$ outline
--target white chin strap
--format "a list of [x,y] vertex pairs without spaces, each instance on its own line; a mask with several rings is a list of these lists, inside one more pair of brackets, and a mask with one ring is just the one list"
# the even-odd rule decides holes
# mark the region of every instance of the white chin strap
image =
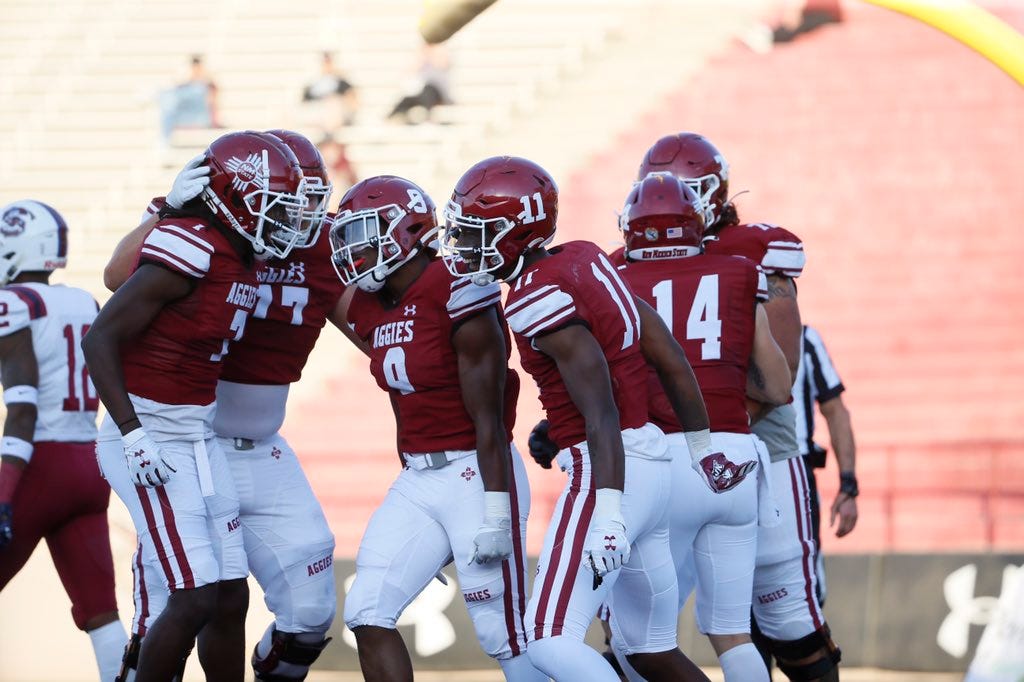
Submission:
[[378,291],[384,286],[386,279],[386,274],[383,267],[377,267],[355,282],[357,286],[360,290],[369,293],[373,293]]

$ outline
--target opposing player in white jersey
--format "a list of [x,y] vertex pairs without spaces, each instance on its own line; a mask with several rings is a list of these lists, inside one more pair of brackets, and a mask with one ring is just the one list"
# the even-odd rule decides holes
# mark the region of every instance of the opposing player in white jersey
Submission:
[[[750,637],[750,609],[759,524],[775,524],[774,503],[768,485],[768,452],[750,431],[745,403],[746,394],[776,405],[787,402],[792,381],[785,357],[773,339],[762,303],[767,297],[765,276],[749,259],[727,256],[700,255],[704,226],[703,209],[695,193],[672,174],[650,174],[634,186],[624,206],[620,222],[625,242],[625,265],[618,270],[637,295],[656,309],[686,352],[707,406],[713,447],[735,462],[758,460],[756,482],[752,476],[727,495],[715,495],[694,476],[687,465],[686,441],[652,369],[650,419],[665,431],[674,454],[671,543],[678,574],[684,584],[694,569],[697,589],[696,610],[698,629],[708,636],[719,657],[726,682],[768,682],[768,672]],[[680,594],[680,611],[688,595]]]
[[23,200],[0,208],[0,372],[7,411],[0,451],[0,587],[2,591],[29,558],[39,541],[45,538],[56,569],[70,599],[75,626],[91,635],[102,682],[114,679],[126,636],[117,614],[107,512],[110,491],[96,467],[94,455],[98,401],[78,344],[96,316],[98,305],[88,292],[74,287],[48,284],[51,273],[67,264],[67,226],[60,213],[39,201]]
[[[766,445],[771,461],[772,484],[780,512],[780,523],[773,527],[760,527],[752,606],[757,626],[766,638],[765,647],[777,659],[780,669],[792,680],[838,680],[838,665],[841,655],[817,602],[814,564],[815,546],[811,530],[810,503],[806,473],[796,438],[795,410],[791,404],[776,406],[753,402],[747,404],[755,418],[751,429]],[[648,150],[639,168],[638,181],[652,172],[670,172],[692,187],[703,203],[706,223],[704,253],[742,256],[761,266],[768,280],[768,300],[763,304],[770,324],[772,335],[785,355],[793,376],[797,374],[800,352],[801,325],[794,278],[801,274],[805,261],[801,239],[781,227],[762,223],[741,224],[735,207],[728,199],[729,167],[720,151],[707,139],[693,132],[664,136]]]
[[612,627],[630,663],[650,680],[706,679],[676,646],[677,584],[669,545],[668,511],[671,494],[671,456],[662,431],[648,420],[648,362],[654,365],[690,447],[691,475],[720,493],[734,487],[757,462],[745,462],[738,467],[713,450],[703,400],[684,353],[650,306],[636,298],[595,244],[578,240],[547,248],[556,231],[558,189],[548,172],[530,160],[514,157],[493,157],[473,165],[457,183],[446,212],[445,260],[452,272],[483,286],[499,279],[511,285],[506,308],[524,368],[535,378],[550,426],[549,434],[560,449],[556,459],[568,477],[547,532],[527,613],[528,652],[535,665],[558,680],[618,680],[611,666],[582,640],[601,603],[610,603]]
[[198,198],[163,217],[143,242],[139,267],[103,308],[82,344],[96,387],[109,413],[100,430],[98,456],[109,481],[133,516],[146,565],[158,565],[170,595],[162,615],[151,625],[140,652],[137,680],[169,680],[201,630],[198,653],[209,678],[233,682],[244,679],[244,618],[248,603],[247,564],[240,525],[238,498],[226,458],[212,430],[217,380],[232,341],[242,338],[247,320],[258,300],[257,258],[285,257],[301,236],[300,216],[306,205],[303,173],[294,154],[275,137],[247,131],[220,136],[206,151],[211,183]]
[[[241,523],[249,567],[263,589],[265,603],[276,618],[257,645],[251,660],[257,680],[302,680],[329,640],[324,637],[335,616],[336,598],[333,565],[334,537],[294,451],[280,434],[291,382],[297,381],[327,319],[334,321],[343,288],[331,266],[326,207],[332,190],[320,154],[309,140],[294,132],[279,130],[269,132],[293,150],[303,171],[309,204],[303,216],[303,238],[286,258],[270,259],[258,273],[258,302],[247,324],[246,335],[231,347],[217,386],[217,408],[212,426],[227,457],[239,497]],[[139,642],[148,624],[158,617],[167,596],[156,580],[159,568],[136,562],[136,611],[132,639]],[[128,278],[138,258],[138,249],[154,223],[150,218],[121,241],[103,275],[107,286],[116,289]],[[169,199],[178,205],[201,192],[209,169],[196,160],[181,172]],[[158,215],[169,200],[156,197],[147,212]],[[335,323],[345,332],[351,331],[343,321]]]
[[507,366],[511,342],[503,316],[499,286],[479,287],[453,277],[427,245],[437,237],[435,203],[416,184],[397,176],[377,176],[358,183],[344,195],[331,233],[335,265],[343,282],[356,288],[346,317],[369,349],[370,370],[379,387],[388,392],[395,413],[402,470],[368,524],[356,557],[356,578],[345,599],[345,622],[356,637],[363,677],[372,682],[400,682],[413,679],[411,661],[396,624],[403,611],[446,563],[454,559],[464,600],[482,650],[498,662],[510,682],[538,682],[545,679],[525,654],[525,528],[529,507],[529,487],[519,454],[510,444],[519,387],[518,375]]

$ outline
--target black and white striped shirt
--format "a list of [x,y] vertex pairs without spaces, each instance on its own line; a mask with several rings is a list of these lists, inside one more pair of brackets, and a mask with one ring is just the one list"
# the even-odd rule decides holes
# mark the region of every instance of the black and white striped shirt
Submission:
[[797,438],[801,455],[806,455],[813,450],[813,441],[815,426],[815,402],[821,404],[841,394],[845,388],[833,364],[826,348],[818,332],[805,324],[802,335],[802,352],[793,389],[793,404],[797,413],[796,426]]

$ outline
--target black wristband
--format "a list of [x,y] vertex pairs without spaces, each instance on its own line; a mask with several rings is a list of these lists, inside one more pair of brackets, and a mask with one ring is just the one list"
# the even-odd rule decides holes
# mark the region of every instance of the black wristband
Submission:
[[137,416],[133,416],[133,417],[116,424],[119,430],[122,430],[123,426],[132,422],[138,422],[141,428],[141,422]]
[[840,472],[840,483],[839,492],[847,495],[852,498],[857,497],[859,493],[858,483],[855,473],[851,472]]

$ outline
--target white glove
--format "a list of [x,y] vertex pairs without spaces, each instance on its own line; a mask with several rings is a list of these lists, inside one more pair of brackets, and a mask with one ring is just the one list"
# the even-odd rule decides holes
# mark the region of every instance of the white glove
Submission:
[[188,162],[175,178],[171,189],[165,197],[166,204],[172,208],[179,209],[186,203],[200,195],[210,182],[209,176],[210,168],[204,164],[206,155],[200,154]]
[[615,489],[602,488],[597,490],[594,513],[584,545],[583,554],[584,561],[589,563],[595,574],[595,589],[600,583],[600,578],[612,571],[619,569],[628,561],[630,554],[630,542],[626,534],[625,524],[621,512],[621,502],[622,492]]
[[166,456],[162,455],[158,447],[141,427],[122,436],[123,448],[130,477],[137,486],[144,487],[155,487],[166,484],[170,479],[171,474],[176,472]]
[[473,540],[475,549],[471,561],[480,564],[503,561],[510,556],[513,550],[511,530],[511,513],[509,492],[484,491],[485,511],[484,519]]

